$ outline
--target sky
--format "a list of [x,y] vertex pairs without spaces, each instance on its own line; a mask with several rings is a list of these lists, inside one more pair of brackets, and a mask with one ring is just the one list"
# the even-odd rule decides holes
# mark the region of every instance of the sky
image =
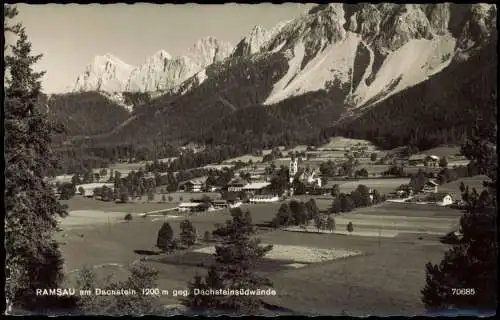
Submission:
[[200,38],[212,36],[219,40],[230,42],[234,47],[256,24],[269,29],[279,22],[296,18],[315,5],[291,3],[277,5],[268,3],[251,5],[243,4],[206,5],[192,4],[169,4],[161,5],[141,3],[131,5],[123,4],[100,5],[54,4],[34,5],[18,4],[19,15],[17,19],[25,26],[29,41],[35,54],[43,53],[43,57],[35,69],[47,71],[43,81],[43,90],[47,93],[65,92],[95,56],[109,53],[132,65],[139,65],[149,56],[162,49],[174,56],[183,55]]

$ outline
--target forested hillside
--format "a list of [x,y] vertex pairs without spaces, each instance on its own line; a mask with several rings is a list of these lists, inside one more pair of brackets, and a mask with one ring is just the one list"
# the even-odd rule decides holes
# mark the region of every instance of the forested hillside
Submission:
[[111,100],[96,92],[85,92],[81,93],[73,93],[52,95],[48,101],[48,109],[51,120],[61,123],[66,128],[66,135],[70,136],[81,135],[91,135],[107,133],[130,117],[130,115],[126,109]]
[[242,109],[230,115],[219,120],[206,134],[193,137],[194,140],[217,144],[236,144],[247,143],[256,148],[268,148],[273,146],[282,145],[290,146],[301,143],[312,144],[319,144],[325,141],[320,134],[322,128],[326,127],[336,120],[344,109],[342,99],[337,99],[335,94],[323,90],[291,98],[272,106],[264,106],[258,105]]
[[168,95],[154,100],[138,109],[135,119],[115,132],[109,139],[113,140],[122,139],[129,141],[138,141],[161,137],[163,139],[173,140],[180,139],[187,140],[191,137],[202,136],[209,131],[211,127],[225,117],[243,108],[261,104],[269,94],[275,81],[284,75],[286,68],[286,61],[281,54],[266,54],[251,60],[245,59],[234,59],[212,65],[206,70],[207,79],[194,90],[189,91],[183,95]]

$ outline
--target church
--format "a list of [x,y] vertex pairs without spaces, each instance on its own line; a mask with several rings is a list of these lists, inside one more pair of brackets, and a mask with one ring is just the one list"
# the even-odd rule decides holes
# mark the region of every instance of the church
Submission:
[[292,157],[289,166],[289,181],[291,186],[290,191],[291,196],[294,190],[293,189],[293,182],[297,180],[301,182],[307,186],[315,186],[321,188],[322,184],[321,179],[317,173],[316,169],[312,169],[308,166],[304,168],[299,165],[302,163],[302,158],[298,157]]

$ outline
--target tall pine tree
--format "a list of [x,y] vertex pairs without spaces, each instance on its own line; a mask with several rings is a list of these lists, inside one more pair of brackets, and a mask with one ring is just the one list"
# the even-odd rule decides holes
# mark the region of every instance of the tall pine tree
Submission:
[[57,242],[52,238],[57,228],[56,216],[63,216],[67,214],[64,209],[58,202],[52,188],[45,179],[53,165],[53,154],[50,147],[52,134],[56,128],[48,121],[47,112],[37,103],[41,92],[40,80],[44,73],[33,72],[33,65],[42,57],[31,55],[31,47],[24,29],[19,23],[13,26],[9,24],[17,14],[17,8],[6,5],[4,9],[4,27],[7,37],[17,38],[16,44],[4,48],[5,55],[4,68],[5,74],[4,127],[5,189],[4,193],[5,209],[5,237],[6,265],[9,275],[6,285],[6,298],[13,311],[20,310],[39,312],[55,312],[64,306],[61,299],[35,295],[35,289],[44,289],[57,288],[61,285],[63,260]]
[[466,211],[460,222],[461,240],[446,252],[444,258],[439,265],[427,264],[426,269],[426,285],[422,291],[423,297],[422,299],[427,308],[432,310],[459,309],[494,310],[497,306],[497,261],[498,253],[497,230],[497,201],[496,197],[497,169],[496,138],[496,122],[476,128],[475,132],[462,148],[462,152],[471,160],[471,165],[477,168],[480,174],[487,175],[490,180],[484,183],[485,190],[479,194],[474,191],[470,193],[467,189],[463,194],[463,199],[466,203]]
[[[197,276],[191,284],[189,288],[211,289],[215,290],[222,289],[236,290],[245,289],[264,289],[272,284],[269,280],[255,273],[255,263],[271,250],[272,246],[265,246],[261,245],[260,239],[254,237],[256,230],[252,223],[249,210],[244,213],[239,207],[230,211],[233,219],[227,221],[225,225],[220,226],[214,231],[214,235],[219,236],[220,242],[216,246],[215,261],[204,280]],[[261,309],[262,304],[258,296],[246,295],[235,295],[221,296],[217,295],[203,296],[198,296],[191,294],[186,301],[187,306],[193,309],[201,309],[206,310],[211,308],[223,312],[232,312],[248,314],[253,314]]]

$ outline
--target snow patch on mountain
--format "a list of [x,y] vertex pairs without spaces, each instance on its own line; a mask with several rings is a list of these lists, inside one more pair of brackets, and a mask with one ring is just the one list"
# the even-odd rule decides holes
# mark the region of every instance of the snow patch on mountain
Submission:
[[132,112],[133,108],[133,105],[129,105],[125,103],[125,99],[122,93],[120,92],[116,92],[110,93],[103,91],[102,91],[98,93],[109,99],[113,101],[124,108],[129,112]]
[[287,74],[277,82],[271,93],[264,103],[266,105],[270,105],[291,97],[303,94],[308,92],[326,89],[332,80],[337,81],[342,84],[351,82],[352,67],[354,63],[355,56],[353,55],[360,40],[360,36],[349,32],[343,41],[330,44],[319,53],[300,70],[300,66],[304,57],[305,47],[301,41],[294,50],[295,55],[289,63],[289,68]]
[[300,66],[305,54],[305,47],[302,42],[298,42],[293,49],[293,53],[289,50],[285,52],[285,56],[292,56],[288,62],[289,66],[287,73],[277,82],[275,84],[270,94],[263,104],[268,105],[276,103],[285,99],[291,95],[285,90],[293,79],[300,71]]
[[436,36],[433,40],[419,39],[415,39],[411,40],[397,50],[388,55],[377,73],[373,82],[368,86],[363,78],[358,87],[350,98],[354,103],[354,107],[360,107],[370,102],[373,104],[382,100],[400,91],[424,81],[450,64],[455,45],[455,39],[448,35],[443,36]]
[[204,69],[202,70],[196,74],[197,79],[198,81],[198,85],[202,84],[207,78],[206,71],[206,69]]

